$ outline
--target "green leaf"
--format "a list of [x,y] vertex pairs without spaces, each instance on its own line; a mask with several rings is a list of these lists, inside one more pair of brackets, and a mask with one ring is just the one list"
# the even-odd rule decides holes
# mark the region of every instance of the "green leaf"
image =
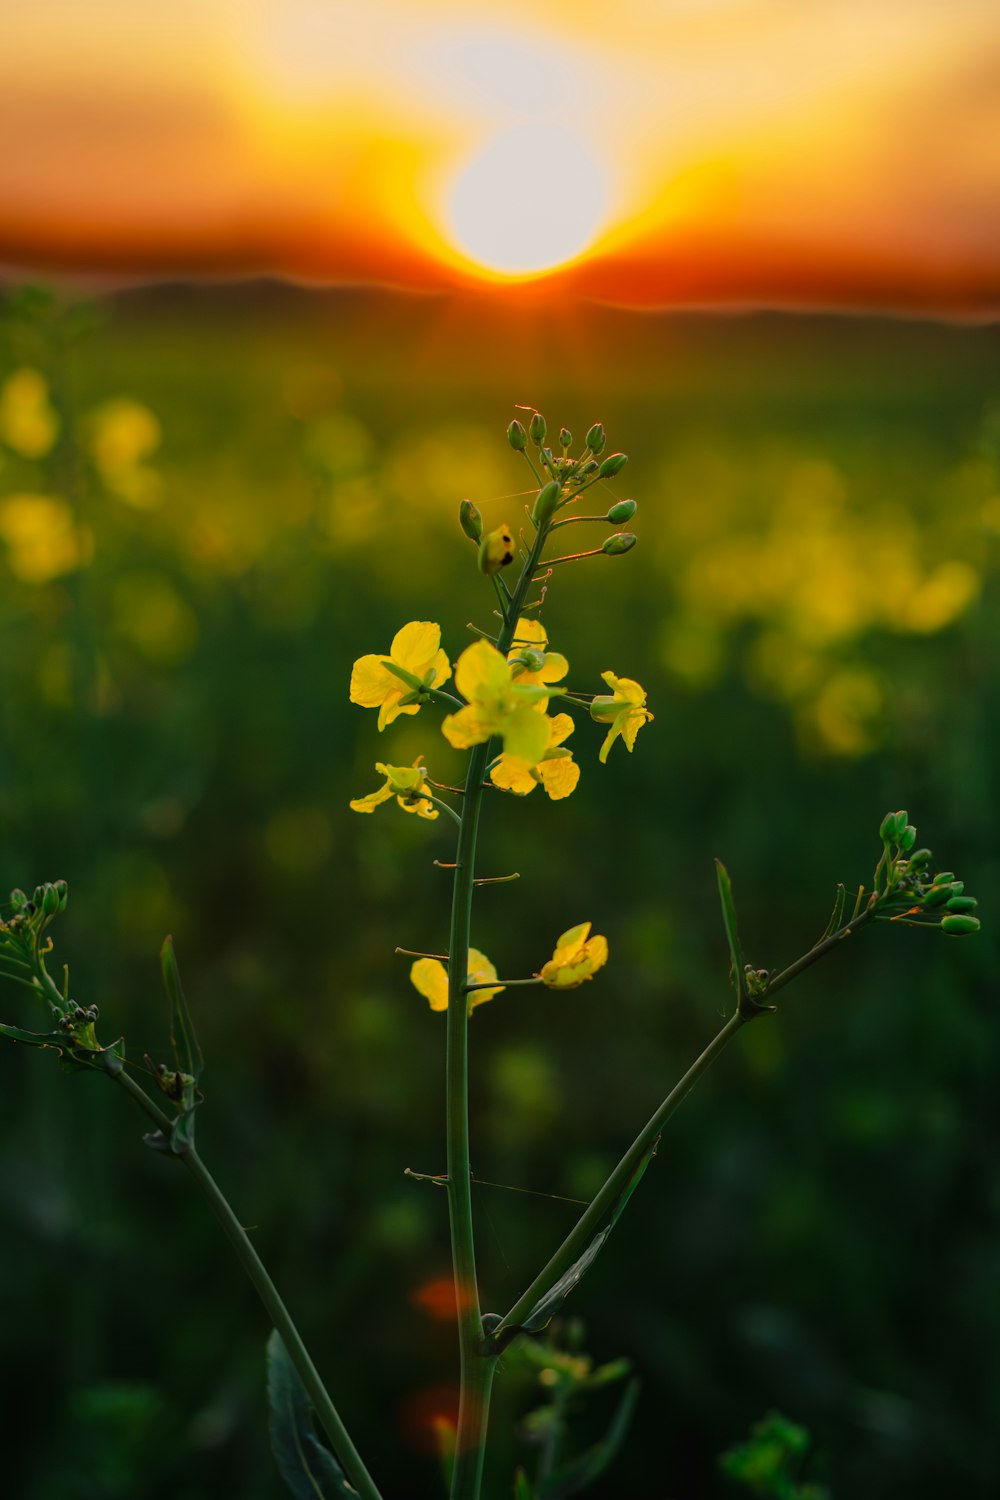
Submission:
[[745,966],[737,928],[737,922],[733,898],[731,881],[728,872],[720,860],[716,859],[715,863],[722,916],[730,951],[733,979],[737,1000],[743,1000],[745,993],[744,978]]
[[516,1332],[535,1332],[545,1327],[558,1310],[563,1300],[576,1286],[597,1257],[635,1190],[656,1150],[659,1140],[658,1136],[645,1153],[614,1207],[608,1222],[595,1236],[580,1256],[531,1309],[522,1325],[516,1330],[508,1328],[501,1337],[512,1338]]
[[296,1500],[332,1500],[336,1497],[357,1496],[335,1457],[321,1442],[315,1430],[313,1409],[303,1383],[290,1358],[277,1330],[273,1330],[268,1340],[267,1353],[271,1443],[278,1469]]
[[537,1500],[524,1469],[518,1469],[515,1475],[513,1494],[513,1500]]
[[541,1484],[537,1500],[567,1500],[596,1482],[611,1466],[622,1446],[632,1419],[639,1391],[639,1380],[632,1380],[625,1389],[603,1438],[577,1458],[563,1465]]
[[203,1059],[193,1026],[181,983],[173,945],[172,937],[167,935],[161,949],[161,966],[166,990],[171,1006],[171,1039],[178,1068],[193,1077],[197,1084],[203,1070]]

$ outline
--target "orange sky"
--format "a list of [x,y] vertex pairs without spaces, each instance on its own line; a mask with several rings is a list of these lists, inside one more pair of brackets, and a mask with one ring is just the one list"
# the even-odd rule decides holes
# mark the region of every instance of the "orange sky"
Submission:
[[539,142],[567,140],[599,188],[598,217],[581,228],[583,252],[548,276],[552,287],[634,305],[845,305],[987,314],[1000,310],[1000,4],[984,0],[506,0],[504,4],[361,0],[6,0],[0,18],[0,261],[9,267],[148,275],[279,273],[331,282],[356,281],[439,288],[476,281],[484,270],[459,243],[457,181],[470,181],[484,208],[465,209],[469,242],[496,211],[500,232],[537,229],[547,215],[571,230],[591,179],[527,159],[513,186],[482,177],[492,145],[529,126]]

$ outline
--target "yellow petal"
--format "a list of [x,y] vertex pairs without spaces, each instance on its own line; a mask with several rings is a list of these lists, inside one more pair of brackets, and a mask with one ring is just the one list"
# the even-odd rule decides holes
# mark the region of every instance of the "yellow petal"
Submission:
[[551,800],[560,800],[570,795],[578,783],[581,770],[570,754],[541,762],[537,769],[542,784]]
[[646,693],[639,683],[631,679],[616,676],[613,672],[604,672],[601,677],[612,689],[615,696],[619,701],[641,707],[646,701]]
[[383,658],[370,653],[358,659],[353,665],[350,687],[350,701],[365,707],[375,707],[380,705],[388,693],[401,690],[401,683],[383,664]]
[[509,689],[511,682],[510,671],[504,656],[486,640],[478,640],[464,651],[458,660],[455,670],[455,682],[463,696],[470,701],[488,698],[498,698]]
[[401,699],[409,694],[410,690],[395,679],[397,686],[396,690],[386,696],[381,705],[379,715],[377,728],[381,731],[401,715],[413,715],[419,712],[420,704],[416,703],[403,705]]
[[375,807],[388,800],[393,795],[390,787],[387,782],[381,789],[358,799],[351,800],[349,804],[351,810],[361,813],[372,813]]
[[559,653],[552,652],[546,654],[545,663],[541,670],[535,675],[543,683],[556,683],[561,681],[566,677],[569,670],[569,664],[567,659]]
[[635,709],[626,715],[621,724],[621,734],[629,752],[633,750],[636,737],[640,728],[647,722],[652,721],[653,715],[644,709]]
[[602,764],[606,763],[610,749],[614,742],[621,732],[621,728],[618,719],[612,725],[607,734],[599,752],[599,760]]
[[465,749],[488,740],[494,731],[494,720],[483,712],[478,705],[468,704],[457,713],[446,716],[441,725],[442,732],[447,740],[456,748]]
[[539,715],[530,708],[524,708],[505,716],[502,730],[504,739],[504,752],[532,765],[540,761],[549,745],[549,722],[547,717]]
[[522,616],[518,621],[512,644],[512,654],[517,654],[518,649],[524,646],[530,646],[544,651],[548,643],[547,633],[541,621]]
[[592,922],[584,922],[577,925],[563,933],[558,940],[554,959],[558,959],[560,950],[574,947],[585,942],[590,932],[592,926]]
[[522,796],[530,793],[538,783],[525,763],[510,756],[504,754],[490,772],[491,781],[499,787]]
[[440,626],[430,622],[410,622],[401,628],[394,636],[391,647],[391,654],[394,660],[405,669],[421,677],[428,668],[438,652],[440,645]]
[[[474,948],[469,948],[468,983],[483,983],[497,979],[497,972],[495,967],[485,954]],[[470,1010],[490,1000],[503,990],[505,986],[497,986],[471,992],[468,997]]]
[[448,680],[451,675],[451,665],[445,650],[439,650],[425,669],[424,673],[433,667],[432,686],[438,686]]
[[432,1010],[445,1011],[448,1006],[448,976],[444,966],[438,959],[420,958],[411,966],[410,975],[411,982],[421,995],[427,999]]
[[549,721],[549,748],[561,745],[575,729],[575,722],[570,714],[563,712],[551,717]]

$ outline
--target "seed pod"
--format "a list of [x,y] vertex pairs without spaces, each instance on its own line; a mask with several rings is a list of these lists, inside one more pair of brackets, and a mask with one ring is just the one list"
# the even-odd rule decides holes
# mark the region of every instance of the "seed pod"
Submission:
[[540,490],[536,499],[532,514],[532,521],[538,529],[549,521],[557,508],[561,493],[561,483],[557,480],[552,480]]
[[478,508],[469,499],[464,499],[460,505],[459,519],[461,528],[467,537],[477,543],[482,539],[482,516]]
[[484,536],[480,544],[478,563],[479,569],[483,574],[490,576],[498,572],[504,567],[510,564],[514,556],[514,542],[509,526],[504,524]]
[[567,428],[563,427],[560,431],[560,444],[565,455],[572,446],[573,442],[573,437],[571,432]]
[[527,445],[527,435],[523,426],[519,420],[515,419],[508,425],[507,436],[509,444],[514,451],[524,452]]
[[940,925],[943,932],[953,935],[965,935],[979,931],[981,926],[979,919],[971,915],[949,914],[942,918]]
[[598,455],[602,452],[606,444],[606,435],[604,426],[600,423],[596,423],[591,426],[586,435],[586,443],[588,448],[593,454]]
[[977,899],[970,896],[958,895],[953,897],[947,902],[946,909],[949,913],[957,913],[974,911],[978,905]]
[[531,439],[540,449],[545,440],[547,429],[546,421],[540,412],[536,411],[531,418],[528,431]]
[[625,532],[613,534],[605,540],[601,550],[605,555],[621,555],[628,552],[636,545],[637,539],[636,535]]
[[610,454],[599,466],[599,478],[606,479],[616,476],[624,467],[628,460],[627,455],[623,453]]
[[630,520],[637,511],[637,503],[631,499],[625,499],[610,507],[606,517],[607,521],[614,524],[621,524]]

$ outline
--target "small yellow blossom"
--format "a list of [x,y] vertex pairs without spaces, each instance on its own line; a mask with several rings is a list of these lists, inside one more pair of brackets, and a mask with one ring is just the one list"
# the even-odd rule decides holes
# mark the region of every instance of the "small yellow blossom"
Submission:
[[73,509],[59,497],[29,493],[18,493],[6,496],[0,504],[0,538],[6,549],[6,561],[11,573],[21,582],[31,585],[41,585],[88,564],[93,556],[93,539],[89,529],[76,524]]
[[[438,687],[451,676],[451,667],[446,654],[440,647],[440,626],[430,622],[409,622],[394,636],[388,656],[371,654],[361,657],[354,663],[350,687],[350,701],[366,707],[379,707],[378,729],[382,731],[401,714],[416,715],[421,705],[417,702],[403,702],[423,686]],[[395,674],[392,667],[404,672],[405,679]]]
[[46,380],[38,370],[31,367],[22,367],[11,374],[0,388],[0,438],[14,451],[26,458],[37,459],[47,454],[55,443],[59,429],[59,419],[50,403],[49,390]]
[[491,780],[499,787],[519,795],[527,795],[540,783],[552,800],[560,800],[570,795],[578,783],[580,771],[570,751],[559,748],[575,727],[570,714],[562,713],[545,719],[549,729],[549,745],[542,758],[534,767],[508,754],[502,755],[490,773]]
[[557,989],[577,987],[585,980],[592,978],[595,972],[608,961],[608,946],[606,938],[602,936],[589,937],[592,923],[586,922],[577,925],[561,935],[551,960],[544,965],[540,973],[540,978],[547,987]]
[[[411,966],[410,977],[414,987],[428,1000],[431,1010],[446,1011],[448,1007],[448,973],[441,960],[430,958],[421,958]],[[483,983],[496,980],[497,974],[495,967],[483,952],[470,947],[468,959],[468,983]],[[490,1000],[504,989],[503,984],[473,991],[467,996],[469,1010]]]
[[412,767],[399,767],[376,762],[375,770],[386,779],[380,789],[361,798],[350,800],[350,809],[360,813],[372,813],[376,807],[395,796],[398,804],[405,812],[412,813],[429,820],[438,819],[439,811],[426,799],[429,795],[426,779],[426,768],[417,757]]
[[[508,655],[516,681],[520,684],[530,683],[543,685],[562,682],[568,673],[569,665],[567,659],[559,653],[549,652],[547,632],[541,621],[522,617],[518,621],[511,650]],[[533,671],[516,660],[527,648],[540,653],[545,658],[542,667]]]
[[633,749],[638,730],[655,717],[646,708],[646,691],[632,679],[618,677],[611,671],[602,673],[602,678],[613,691],[613,696],[599,696],[594,698],[590,708],[591,716],[596,722],[609,723],[611,727],[601,747],[599,758],[602,763],[606,763],[609,751],[617,737],[622,737],[630,753]]
[[447,716],[442,723],[442,732],[454,747],[464,749],[488,740],[495,735],[503,737],[505,754],[515,757],[529,766],[541,761],[549,745],[549,726],[543,710],[552,689],[540,683],[523,683],[513,677],[512,670],[501,653],[485,640],[479,640],[465,650],[456,663],[455,683],[468,702],[459,712]]

